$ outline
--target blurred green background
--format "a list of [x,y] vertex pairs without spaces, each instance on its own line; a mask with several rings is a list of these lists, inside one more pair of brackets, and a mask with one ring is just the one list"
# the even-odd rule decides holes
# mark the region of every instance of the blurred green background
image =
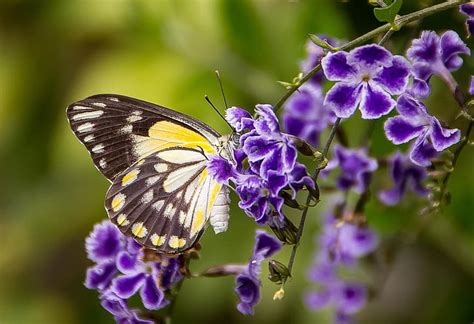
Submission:
[[[83,285],[85,269],[90,265],[84,250],[84,239],[95,224],[106,217],[102,202],[108,183],[94,168],[86,151],[69,130],[64,108],[72,102],[97,93],[119,93],[158,103],[197,117],[222,132],[227,132],[226,126],[202,99],[206,93],[222,108],[220,94],[213,70],[220,69],[229,104],[251,109],[257,103],[275,103],[286,90],[275,81],[292,79],[298,72],[298,62],[305,56],[304,47],[308,33],[321,33],[349,40],[379,25],[365,1],[256,1],[74,0],[24,1],[4,0],[0,2],[0,157],[3,180],[0,189],[0,323],[112,323],[113,319],[99,304],[96,291],[87,290]],[[474,155],[472,147],[467,147],[451,180],[452,203],[425,228],[417,239],[399,244],[392,262],[375,268],[369,264],[365,280],[378,287],[373,299],[358,317],[361,323],[466,323],[474,321]],[[318,220],[325,207],[321,206],[311,211],[303,242],[297,257],[293,280],[288,284],[285,298],[279,302],[271,299],[278,286],[263,280],[263,297],[254,317],[245,317],[236,311],[233,278],[195,279],[185,282],[175,310],[175,323],[310,323],[330,321],[330,311],[315,313],[306,309],[302,301],[303,292],[311,288],[305,278],[305,270],[311,263]],[[190,266],[195,271],[224,262],[246,262],[251,254],[255,224],[233,205],[229,232],[218,236],[208,231],[202,240],[202,258]],[[385,208],[373,200],[368,207],[368,218],[387,240],[383,244],[390,252],[402,233],[413,233],[412,226],[418,219],[417,212],[424,203],[409,198],[399,209]],[[407,28],[395,35],[389,45],[394,52],[405,51],[408,39],[418,34],[420,29],[454,29],[463,34],[463,19],[454,9]],[[428,105],[445,121],[452,123],[457,107],[443,85],[434,79],[434,93]],[[357,117],[343,125],[354,146],[368,124]],[[380,122],[373,136],[375,154],[382,156],[394,149],[384,138]],[[467,61],[465,68],[454,75],[465,89],[469,74],[473,74],[473,60]],[[432,1],[405,1],[402,14],[429,5]],[[285,263],[290,251],[287,247],[277,258]],[[455,125],[465,128],[467,123],[461,120]],[[389,185],[385,177],[380,185]]]

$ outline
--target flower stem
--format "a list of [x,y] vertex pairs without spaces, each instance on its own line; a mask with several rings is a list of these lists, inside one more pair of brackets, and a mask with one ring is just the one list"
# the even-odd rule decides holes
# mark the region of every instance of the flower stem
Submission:
[[[298,228],[296,236],[296,243],[293,247],[287,268],[291,275],[291,273],[299,244],[301,237],[302,236],[306,218],[312,198],[312,194],[308,194],[306,201],[306,206],[303,210]],[[330,148],[332,142],[336,134],[339,125],[342,118],[337,118],[332,128],[323,150],[322,154],[324,159],[326,158]],[[321,168],[316,168],[313,177],[313,181],[316,182],[320,174]]]
[[[467,0],[451,0],[405,15],[397,18],[394,23],[399,29],[411,22],[419,20],[423,18],[449,9],[458,6],[463,3],[467,2]],[[366,42],[383,33],[389,34],[389,32],[392,28],[392,24],[388,23],[372,30],[365,34],[337,48],[337,50],[348,50]],[[321,64],[316,65],[316,66],[293,85],[287,91],[274,106],[274,111],[278,111],[288,98],[315,74],[321,69]]]

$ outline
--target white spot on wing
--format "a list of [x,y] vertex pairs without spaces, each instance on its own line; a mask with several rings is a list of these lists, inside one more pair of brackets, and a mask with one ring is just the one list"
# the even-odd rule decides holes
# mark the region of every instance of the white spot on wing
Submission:
[[119,102],[119,100],[117,98],[113,97],[109,97],[108,99],[115,102]]
[[139,121],[143,118],[141,117],[142,116],[132,115],[126,118],[127,122],[132,123],[138,121]]
[[99,144],[97,145],[92,148],[92,152],[95,153],[103,153],[104,151],[104,146],[103,144]]
[[76,105],[78,106],[75,106],[74,105],[73,110],[88,110],[92,109],[91,107]]
[[151,189],[147,191],[142,197],[141,201],[146,204],[150,203],[152,201],[153,197],[154,194],[152,189]]
[[133,129],[133,125],[129,124],[128,124],[124,126],[120,129],[120,133],[124,134],[128,134],[132,133]]
[[102,110],[94,110],[92,111],[80,113],[77,114],[72,117],[72,120],[80,120],[97,118],[101,116],[105,112]]
[[102,158],[101,160],[100,158],[99,164],[102,169],[105,169],[107,167],[107,163],[105,159],[106,158]]
[[94,124],[90,122],[88,122],[83,124],[82,124],[77,127],[77,131],[80,133],[86,132],[88,131],[92,131],[94,126]]
[[95,135],[91,134],[89,135],[88,135],[84,138],[84,142],[89,142],[93,141],[95,137],[93,136]]
[[166,207],[163,214],[164,214],[164,216],[169,218],[173,217],[176,211],[176,209],[173,204],[169,203]]
[[152,206],[153,208],[158,211],[162,211],[161,210],[164,204],[164,200],[159,200],[152,204]]
[[205,161],[205,156],[201,153],[193,150],[171,149],[157,153],[158,157],[168,162],[183,164],[192,162],[196,162]]
[[92,105],[103,108],[107,106],[106,105],[105,103],[98,102],[94,102],[96,103],[92,103]]
[[165,172],[167,171],[168,167],[168,165],[164,163],[158,163],[154,165],[155,170],[160,173]]
[[160,177],[161,176],[152,176],[154,177],[147,178],[146,181],[146,185],[150,186],[154,184],[158,181],[159,181]]

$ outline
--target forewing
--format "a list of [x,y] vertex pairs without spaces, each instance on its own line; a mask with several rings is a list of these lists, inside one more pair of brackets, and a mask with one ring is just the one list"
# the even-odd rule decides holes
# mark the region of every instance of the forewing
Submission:
[[119,174],[141,159],[166,148],[179,146],[184,147],[201,149],[209,153],[213,153],[219,134],[203,123],[191,117],[157,105],[129,97],[109,94],[103,94],[90,97],[72,104],[67,109],[67,114],[70,125],[75,134],[88,150],[97,168],[111,181]]
[[209,218],[211,209],[222,186],[207,175],[207,160],[202,150],[190,148],[173,147],[162,150],[139,161],[115,178],[106,196],[106,207],[109,217],[125,235],[134,237],[135,240],[144,246],[165,253],[180,253],[192,247],[201,235]]

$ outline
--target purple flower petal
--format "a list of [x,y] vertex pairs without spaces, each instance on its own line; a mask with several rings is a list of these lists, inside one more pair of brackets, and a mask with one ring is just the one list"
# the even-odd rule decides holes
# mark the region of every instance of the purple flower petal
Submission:
[[86,243],[85,243],[87,254],[89,259],[96,262],[113,259],[123,246],[123,236],[119,230],[108,220],[104,220],[104,221],[100,223],[95,225],[92,231],[86,239]]
[[145,280],[145,273],[139,273],[134,275],[126,275],[120,276],[114,279],[112,283],[112,289],[114,293],[121,298],[128,299],[138,291],[142,286]]
[[456,129],[451,129],[443,128],[438,120],[434,116],[432,119],[432,124],[431,141],[435,150],[439,152],[444,150],[449,147],[459,142],[460,138],[461,138],[461,134],[460,130]]
[[139,269],[137,269],[137,265],[143,263],[138,259],[138,255],[133,255],[125,251],[121,251],[123,252],[120,252],[117,258],[117,267],[119,271],[125,274],[136,274]]
[[411,91],[413,95],[417,98],[421,99],[425,99],[430,96],[431,90],[429,84],[425,81],[421,79],[415,78],[413,79],[413,83],[411,87]]
[[237,107],[231,107],[226,110],[226,114],[225,118],[229,123],[237,132],[241,132],[245,129],[253,129],[253,121],[252,117],[249,112],[241,108]]
[[340,248],[342,252],[347,254],[352,257],[359,258],[373,252],[378,244],[378,239],[376,234],[372,231],[365,227],[359,227],[355,225],[351,224],[344,224],[339,231],[339,240]]
[[474,95],[474,76],[471,76],[471,79],[469,88],[468,92],[470,95]]
[[243,150],[247,155],[250,161],[258,161],[264,158],[270,154],[275,150],[273,143],[275,142],[262,136],[253,136],[255,137],[250,137],[246,139],[243,146]]
[[389,206],[393,206],[399,203],[403,194],[401,186],[396,186],[391,189],[387,190],[385,190],[379,193],[379,198],[384,204]]
[[304,296],[305,303],[310,309],[315,310],[319,310],[327,306],[328,306],[329,303],[331,299],[331,292],[327,290],[323,290],[316,292],[312,292],[305,294],[305,298]]
[[141,288],[140,294],[143,304],[147,309],[152,310],[158,309],[164,307],[167,303],[163,303],[164,299],[164,295],[162,291],[158,287],[156,282],[152,275],[147,275],[142,290]]
[[88,268],[86,274],[86,278],[84,284],[88,289],[96,289],[103,290],[107,288],[110,284],[112,279],[117,272],[117,269],[114,261],[110,262],[105,262],[97,265],[93,267]]
[[462,60],[458,55],[463,54],[470,55],[470,49],[466,45],[461,39],[457,33],[453,31],[446,31],[441,37],[442,60],[447,68],[451,71],[457,70],[462,64]]
[[347,61],[349,54],[346,52],[340,51],[333,53],[329,53],[321,60],[322,68],[327,79],[333,81],[347,81],[352,79],[355,75],[356,71]]
[[253,307],[260,301],[260,281],[257,279],[250,276],[244,272],[240,274],[236,277],[236,286],[235,291],[239,297],[240,301],[236,308],[243,314],[250,315],[254,313]]
[[440,46],[440,38],[435,32],[431,31],[422,31],[420,38],[416,39],[412,41],[412,46],[408,49],[407,54],[408,58],[413,61],[420,61],[429,64],[435,64],[439,58],[440,54],[439,52]]
[[355,49],[350,52],[347,60],[350,65],[357,65],[361,66],[365,68],[370,68],[380,66],[389,66],[392,64],[391,60],[392,56],[390,52],[383,47],[375,44],[368,44],[370,45],[361,46]]
[[470,38],[473,34],[474,36],[474,18],[470,18],[472,19],[468,19],[466,22],[467,36]]
[[423,118],[427,119],[425,123],[428,123],[428,119],[426,118],[427,114],[426,108],[421,101],[417,100],[410,95],[404,94],[398,98],[397,103],[397,110],[401,115],[410,119],[413,125],[419,125],[420,123],[419,121],[423,119]]
[[469,17],[474,17],[474,3],[472,2],[468,3],[467,3],[460,5],[459,9],[461,13],[462,13]]
[[414,125],[408,118],[401,116],[397,116],[387,119],[384,125],[385,134],[390,141],[396,145],[408,142],[414,138],[420,136],[424,130],[422,126]]
[[374,80],[383,86],[386,91],[393,95],[397,94],[401,94],[405,89],[407,87],[410,73],[410,64],[404,57],[400,56],[394,56],[391,66],[382,68],[379,72],[375,75]]
[[254,126],[258,133],[262,135],[272,135],[279,132],[279,128],[278,119],[275,114],[271,105],[267,104],[260,104],[256,105],[255,112],[259,115],[258,119],[254,121]]
[[237,175],[237,171],[236,171],[234,166],[227,160],[217,155],[211,155],[207,167],[210,175],[219,183],[228,184],[230,179],[235,179]]
[[362,92],[362,99],[360,105],[360,110],[362,114],[362,119],[375,119],[387,114],[395,107],[396,103],[387,92],[386,92],[379,86],[374,83],[369,83]]
[[420,166],[426,167],[431,165],[431,160],[437,155],[437,151],[433,147],[431,143],[427,139],[427,134],[424,134],[417,139],[413,145],[410,152],[410,158],[412,162]]
[[366,304],[367,298],[367,293],[365,287],[359,284],[355,283],[344,283],[339,289],[337,294],[336,301],[336,308],[340,311],[345,314],[353,314],[357,312]]
[[265,258],[268,258],[280,250],[282,246],[281,242],[278,239],[262,230],[256,230],[256,241],[254,249],[254,255],[261,255]]
[[351,116],[355,111],[360,101],[360,96],[362,88],[362,85],[357,85],[340,82],[334,85],[328,92],[325,99],[325,104],[329,109],[333,110],[337,117],[342,118],[347,118]]
[[287,179],[285,175],[280,173],[280,172],[275,171],[271,170],[268,173],[268,177],[267,184],[268,188],[273,196],[277,196],[282,189],[287,185]]

